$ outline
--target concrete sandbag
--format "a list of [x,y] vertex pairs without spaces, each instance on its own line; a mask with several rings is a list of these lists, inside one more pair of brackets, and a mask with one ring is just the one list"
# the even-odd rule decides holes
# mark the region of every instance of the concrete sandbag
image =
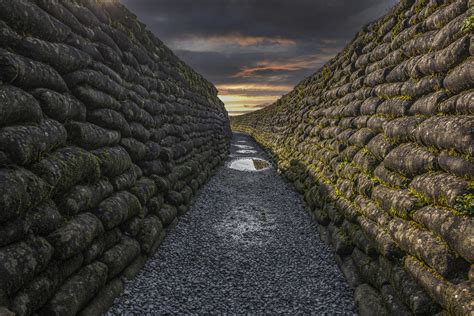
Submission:
[[29,223],[22,218],[16,218],[1,224],[0,229],[0,247],[5,246],[14,242],[22,240],[25,237],[29,230]]
[[420,229],[406,221],[397,218],[393,218],[388,225],[388,229],[391,235],[397,243],[403,250],[412,255],[421,259],[440,274],[446,276],[456,268],[456,260],[454,255],[444,243],[439,241],[434,234],[428,231]]
[[63,93],[63,94],[47,89],[36,89],[31,92],[39,102],[44,113],[49,117],[63,123],[70,120],[85,121],[86,117],[86,106],[76,99],[71,95]]
[[472,246],[474,242],[474,221],[472,217],[455,215],[451,210],[445,208],[429,206],[427,206],[418,210],[413,214],[413,219],[440,236],[447,242],[449,246],[456,250],[461,256],[471,263],[474,262],[474,252]]
[[154,196],[157,191],[157,188],[155,182],[151,179],[144,177],[143,177],[136,181],[136,182],[134,186],[130,188],[129,187],[129,192],[133,193],[140,201],[141,205],[146,205],[146,204],[151,197]]
[[357,268],[361,276],[363,276],[364,280],[368,283],[375,288],[380,290],[382,286],[388,283],[377,259],[377,257],[373,258],[367,255],[363,252],[357,248],[355,248],[351,255],[351,257]]
[[466,35],[446,48],[423,56],[412,70],[411,77],[421,77],[438,73],[445,73],[460,63],[467,57],[469,56],[469,36]]
[[64,193],[66,191],[76,184],[82,182],[95,182],[100,176],[100,166],[99,161],[96,156],[84,150],[77,147],[66,147],[57,150],[33,165],[32,170],[37,174],[53,188],[52,194]]
[[6,165],[15,163],[19,165],[23,165],[32,163],[40,159],[44,154],[61,146],[65,145],[67,136],[66,130],[62,124],[54,120],[46,119],[41,122],[38,126],[30,125],[20,125],[4,127],[0,129],[0,165]]
[[469,59],[463,63],[455,68],[451,70],[445,78],[443,82],[444,87],[452,93],[458,93],[465,90],[472,89],[474,86],[474,59]]
[[[63,77],[70,89],[82,85],[87,85],[106,93],[118,100],[122,100],[125,95],[125,91],[123,87],[116,80],[110,79],[107,75],[95,70],[89,69],[83,69],[68,74]],[[103,67],[107,67],[104,64]],[[101,67],[100,69],[105,70]]]
[[53,248],[44,238],[38,237],[33,237],[21,242],[12,244],[1,249],[0,252],[0,279],[2,286],[2,292],[8,295],[12,294],[18,290],[46,267],[53,253]]
[[107,230],[111,229],[127,220],[132,217],[140,214],[144,211],[137,197],[130,193],[126,191],[121,191],[111,196],[100,203],[96,210],[94,210],[94,214],[101,220],[104,227]]
[[461,93],[450,98],[439,104],[438,108],[441,113],[452,114],[474,114],[474,91],[467,91],[462,93]]
[[378,159],[382,161],[388,154],[392,149],[396,147],[395,143],[388,138],[387,136],[382,133],[373,137],[367,145],[367,147],[371,154]]
[[139,141],[134,138],[122,138],[120,141],[120,145],[127,151],[131,158],[134,162],[142,161],[146,155],[147,149],[146,145],[143,143]]
[[120,141],[121,137],[121,133],[118,131],[103,128],[97,125],[86,122],[71,121],[64,125],[67,129],[68,137],[69,141],[83,148],[88,149],[95,149],[105,147],[113,146],[117,145]]
[[32,37],[24,37],[15,47],[19,53],[25,56],[49,65],[62,74],[69,73],[76,70],[86,68],[91,62],[91,57],[87,54],[69,45],[58,43],[52,43]]
[[140,245],[135,239],[127,237],[123,237],[121,241],[117,244],[105,252],[99,259],[99,261],[106,265],[108,269],[107,279],[110,280],[117,275],[131,263],[140,253]]
[[81,101],[82,101],[87,108],[92,110],[95,109],[101,109],[120,110],[121,106],[119,102],[113,97],[106,93],[91,87],[87,85],[79,85],[72,88],[72,94]]
[[443,151],[438,156],[438,163],[441,169],[447,172],[468,180],[474,180],[474,163],[468,160],[458,156],[448,154],[447,152]]
[[106,147],[92,151],[91,153],[97,157],[99,162],[102,174],[109,177],[113,177],[117,176],[121,174],[130,168],[132,164],[132,160],[127,152],[123,147],[119,146],[113,147]]
[[0,49],[0,80],[20,87],[29,89],[42,87],[47,88],[61,92],[67,91],[67,87],[59,73],[50,66],[9,52],[3,49]]
[[379,261],[385,275],[395,291],[401,299],[410,309],[415,315],[431,314],[441,311],[439,305],[435,304],[429,296],[424,290],[407,271],[398,265],[379,255]]
[[60,262],[52,260],[44,271],[16,293],[11,302],[9,308],[18,315],[30,315],[37,311],[49,300],[67,278],[81,267],[83,260],[81,255],[78,255],[70,259]]
[[383,162],[384,167],[388,169],[399,173],[408,177],[411,177],[425,173],[429,171],[435,171],[438,167],[437,162],[437,158],[435,155],[424,148],[411,143],[405,143],[392,150],[385,158]]
[[119,277],[108,282],[99,292],[88,304],[78,315],[81,316],[98,316],[106,313],[109,308],[113,303],[115,298],[118,297],[123,290],[123,282]]
[[163,226],[160,220],[157,216],[151,215],[143,218],[143,225],[140,230],[137,236],[137,239],[140,244],[141,248],[146,254],[150,255],[152,254],[153,246],[158,239],[163,230]]
[[115,191],[119,191],[122,190],[129,188],[135,185],[136,181],[141,175],[141,170],[138,166],[134,165],[120,175],[110,180],[113,186]]
[[30,208],[36,206],[48,196],[51,189],[51,186],[42,179],[33,173],[25,169],[20,168],[14,169],[0,168],[0,192],[2,192],[0,199],[0,222],[3,222],[21,214]]
[[363,217],[358,217],[358,223],[360,224],[363,231],[368,238],[368,239],[372,241],[374,245],[381,254],[388,258],[396,258],[400,257],[403,253],[396,243],[386,231],[373,222]]
[[46,237],[47,239],[54,248],[54,257],[60,260],[64,260],[73,256],[85,249],[91,243],[93,239],[102,234],[104,230],[102,225],[98,218],[90,213],[81,213]]
[[41,314],[46,315],[75,315],[85,306],[106,283],[108,270],[106,265],[100,262],[95,262],[84,267],[68,279],[60,288],[46,305],[41,309]]
[[396,190],[392,188],[387,187],[383,185],[379,185],[373,189],[372,194],[372,199],[378,203],[382,209],[386,211],[396,215],[402,218],[409,218],[411,213],[418,208],[419,208],[422,201],[420,201],[415,197],[411,195],[409,191],[405,189],[401,190]]
[[18,123],[25,123],[29,122],[34,123],[38,123],[42,120],[43,116],[40,105],[39,104],[34,97],[22,90],[13,86],[7,85],[0,85],[0,126],[8,125]]
[[46,236],[50,233],[58,228],[62,224],[64,220],[53,200],[47,200],[31,209],[25,214],[25,220],[28,224],[29,229],[35,234],[41,236]]
[[443,205],[448,207],[457,208],[463,212],[472,213],[474,200],[468,198],[467,201],[468,205],[464,205],[462,202],[462,198],[472,193],[472,187],[470,187],[469,182],[461,178],[441,172],[429,173],[418,176],[410,183],[410,188],[416,192],[420,193],[425,197],[439,205]]
[[430,295],[437,302],[451,313],[457,315],[466,315],[471,314],[473,310],[471,302],[473,297],[472,288],[463,288],[457,287],[429,271],[420,261],[408,255],[404,261],[404,266],[408,271],[416,280]]
[[474,154],[474,116],[434,116],[424,121],[415,129],[414,134],[417,142],[420,144],[428,147],[433,146],[443,149],[454,149],[461,153],[464,153],[472,155]]
[[367,284],[362,284],[356,288],[354,295],[356,302],[358,307],[359,315],[364,316],[369,316],[374,314],[384,316],[389,315],[387,311],[384,306],[382,298],[377,291]]
[[61,212],[66,215],[71,216],[83,211],[94,208],[104,199],[113,193],[114,189],[111,183],[106,180],[101,180],[93,184],[74,186],[71,190],[64,194],[58,202]]
[[90,122],[100,126],[104,128],[119,131],[123,137],[129,137],[131,134],[130,127],[126,119],[118,112],[111,109],[99,109],[88,112],[87,116],[87,120]]
[[3,48],[14,47],[18,44],[17,43],[21,41],[21,38],[19,34],[18,34],[8,26],[5,22],[0,20],[0,47]]
[[380,289],[380,291],[386,310],[392,315],[406,315],[404,316],[412,315],[411,311],[401,302],[396,293],[390,285],[386,284]]
[[0,3],[0,18],[6,21],[12,21],[11,25],[19,32],[33,35],[42,39],[54,42],[63,42],[72,31],[67,26],[49,15],[44,11],[39,8],[32,2],[24,0],[13,1],[3,0]]

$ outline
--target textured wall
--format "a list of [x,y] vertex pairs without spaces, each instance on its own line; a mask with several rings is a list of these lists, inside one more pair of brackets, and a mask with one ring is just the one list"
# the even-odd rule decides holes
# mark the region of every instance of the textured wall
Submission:
[[121,276],[132,277],[159,245],[169,227],[175,225],[177,215],[186,212],[193,196],[227,155],[230,132],[227,114],[217,97],[215,88],[181,61],[136,19],[134,15],[116,1],[73,0],[0,0],[0,307],[0,315],[6,308],[20,315],[38,313],[48,315],[92,315],[103,311],[122,288]]
[[315,74],[305,79],[291,92],[269,107],[253,113],[230,119],[233,129],[249,133],[270,151],[277,165],[305,198],[308,209],[319,224],[320,236],[335,247],[338,263],[353,288],[361,313],[430,314],[443,310],[456,314],[474,313],[473,269],[471,265],[474,261],[474,91],[473,3],[466,0],[402,0],[387,15],[365,27],[345,49]]

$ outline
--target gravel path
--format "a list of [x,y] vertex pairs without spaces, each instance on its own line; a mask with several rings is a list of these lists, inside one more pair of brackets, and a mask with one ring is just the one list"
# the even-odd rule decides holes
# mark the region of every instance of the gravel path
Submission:
[[265,154],[249,136],[234,133],[230,159],[203,188],[190,211],[181,217],[178,225],[167,236],[155,255],[133,281],[127,283],[123,294],[115,302],[109,313],[115,315],[129,312],[142,313],[191,313],[195,314],[210,313],[216,314],[225,313],[335,313],[354,314],[355,310],[352,293],[338,268],[329,247],[320,241],[315,224],[304,210],[299,197],[273,168],[254,171],[239,171],[228,167],[233,160],[244,157],[265,158]]

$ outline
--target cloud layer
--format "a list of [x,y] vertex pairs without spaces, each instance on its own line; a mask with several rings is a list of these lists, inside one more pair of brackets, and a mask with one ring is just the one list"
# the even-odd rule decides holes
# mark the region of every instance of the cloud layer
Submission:
[[244,113],[271,103],[294,86],[305,77],[313,73],[345,46],[363,25],[379,17],[395,4],[397,0],[189,0],[120,0],[129,8],[162,40],[182,59],[218,87],[220,95],[231,115]]

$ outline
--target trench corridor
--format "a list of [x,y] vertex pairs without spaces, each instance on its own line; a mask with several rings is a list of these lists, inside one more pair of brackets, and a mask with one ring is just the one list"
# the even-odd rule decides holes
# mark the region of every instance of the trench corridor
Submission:
[[157,252],[134,279],[126,283],[124,292],[115,301],[107,314],[138,313],[282,313],[353,314],[355,310],[352,293],[337,265],[329,247],[320,240],[316,226],[309,214],[305,212],[299,196],[278,174],[275,169],[266,165],[264,161],[266,157],[262,149],[247,135],[234,133],[229,158],[197,195],[195,202],[188,212],[180,218],[178,225],[170,231]]

